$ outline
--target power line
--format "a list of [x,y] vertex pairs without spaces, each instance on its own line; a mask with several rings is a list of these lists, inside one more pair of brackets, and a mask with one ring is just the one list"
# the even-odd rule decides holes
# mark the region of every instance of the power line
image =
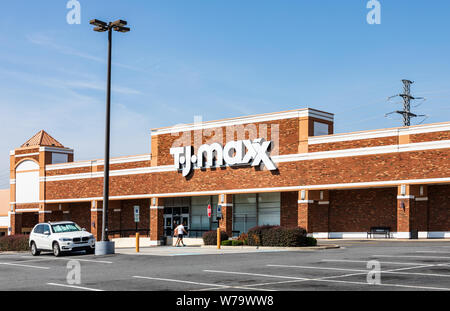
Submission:
[[403,93],[389,97],[388,100],[389,101],[394,98],[399,97],[403,98],[403,110],[399,110],[391,112],[386,114],[385,117],[395,113],[402,115],[403,119],[403,126],[411,126],[411,118],[420,117],[425,117],[419,124],[424,122],[428,117],[427,115],[418,115],[411,112],[411,102],[417,100],[421,100],[423,101],[413,107],[417,107],[421,105],[426,99],[422,97],[415,97],[411,95],[411,86],[414,82],[409,80],[403,79]]

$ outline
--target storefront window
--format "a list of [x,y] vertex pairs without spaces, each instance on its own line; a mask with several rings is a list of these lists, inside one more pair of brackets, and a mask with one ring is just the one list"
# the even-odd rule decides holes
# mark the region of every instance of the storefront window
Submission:
[[258,225],[280,225],[280,193],[262,193],[258,195]]
[[263,193],[259,194],[242,194],[234,195],[233,200],[234,204],[233,213],[233,231],[246,232],[251,228],[257,225],[280,225],[280,193]]
[[[217,229],[217,223],[216,219],[218,198],[217,196],[203,196],[199,197],[191,197],[191,230],[196,231],[197,229],[199,236],[203,235],[201,233],[206,231],[213,230]],[[208,204],[211,204],[212,210],[212,215],[211,220],[208,216],[207,211]]]

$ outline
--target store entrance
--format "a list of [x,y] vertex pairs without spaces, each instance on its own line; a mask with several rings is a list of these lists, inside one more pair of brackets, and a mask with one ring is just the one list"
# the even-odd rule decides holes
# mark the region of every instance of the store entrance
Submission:
[[179,224],[182,224],[189,233],[190,217],[190,200],[183,198],[176,198],[174,199],[170,199],[165,201],[164,216],[164,232],[165,236],[173,236],[174,230]]

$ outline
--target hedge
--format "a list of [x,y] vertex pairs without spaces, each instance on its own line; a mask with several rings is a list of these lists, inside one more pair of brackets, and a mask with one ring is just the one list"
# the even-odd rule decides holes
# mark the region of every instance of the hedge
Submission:
[[[217,245],[217,231],[209,231],[203,234],[203,239],[204,245]],[[223,231],[220,232],[220,237],[221,241],[224,241],[229,239],[228,235]]]
[[225,240],[221,242],[221,245],[224,246],[231,246],[233,241],[231,240]]
[[0,252],[9,251],[28,251],[29,249],[29,236],[25,235],[14,235],[12,236],[8,236],[0,237]]
[[288,228],[277,226],[256,226],[258,227],[251,228],[248,232],[248,245],[255,246],[269,246],[290,247],[305,246],[309,246],[309,243],[314,243],[313,240],[308,239],[306,230],[302,228]]

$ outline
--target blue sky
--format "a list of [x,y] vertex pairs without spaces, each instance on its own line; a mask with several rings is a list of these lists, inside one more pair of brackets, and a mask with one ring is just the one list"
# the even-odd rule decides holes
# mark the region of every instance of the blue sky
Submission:
[[154,0],[81,0],[81,25],[69,25],[66,21],[66,0],[16,0],[2,3],[0,37],[2,44],[0,51],[0,126],[3,134],[0,143],[0,188],[8,187],[9,151],[19,146],[39,130],[44,129],[66,146],[75,148],[75,160],[103,158],[105,88],[106,80],[106,35],[93,32],[88,20],[95,18],[106,20],[126,19],[133,30],[127,34],[114,33],[113,64],[112,156],[148,153],[150,149],[150,128],[193,122],[194,115],[200,115],[207,120],[309,107],[335,113],[335,133],[400,126],[400,118],[385,118],[384,114],[402,107],[386,101],[387,97],[401,91],[403,77],[415,81],[412,90],[414,95],[428,98],[415,112],[429,115],[426,123],[450,121],[450,39],[450,2],[446,0],[425,1],[399,0],[381,0],[381,25],[369,25],[366,21],[366,0],[323,0],[319,1],[289,0],[276,1]]

